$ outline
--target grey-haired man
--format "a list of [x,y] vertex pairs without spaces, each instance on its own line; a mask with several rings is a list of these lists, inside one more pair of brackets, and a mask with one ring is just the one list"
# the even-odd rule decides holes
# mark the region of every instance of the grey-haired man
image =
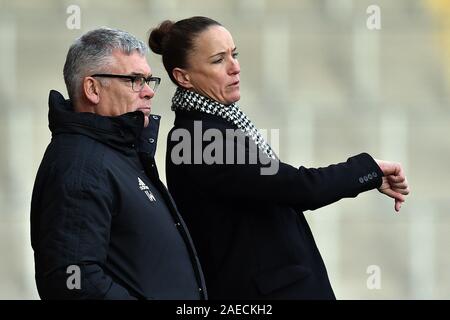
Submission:
[[49,127],[52,133],[52,139],[45,153],[37,174],[31,203],[31,240],[35,258],[36,283],[41,299],[206,299],[206,292],[202,273],[193,243],[169,193],[159,178],[154,159],[160,116],[151,115],[151,100],[161,79],[154,77],[145,57],[148,50],[145,44],[125,31],[102,28],[88,32],[75,41],[69,49],[64,68],[64,76],[70,100],[65,100],[60,93],[51,90],[49,100]]

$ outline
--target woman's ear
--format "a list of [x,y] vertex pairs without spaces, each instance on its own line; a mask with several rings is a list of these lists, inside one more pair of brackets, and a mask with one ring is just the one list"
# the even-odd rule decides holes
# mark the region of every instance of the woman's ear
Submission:
[[172,74],[175,79],[180,86],[187,89],[193,88],[190,77],[187,71],[183,69],[179,68],[175,68],[172,70]]
[[87,99],[93,104],[98,104],[100,101],[100,97],[99,93],[100,89],[98,85],[98,82],[92,77],[85,77],[83,81],[83,92],[86,98]]

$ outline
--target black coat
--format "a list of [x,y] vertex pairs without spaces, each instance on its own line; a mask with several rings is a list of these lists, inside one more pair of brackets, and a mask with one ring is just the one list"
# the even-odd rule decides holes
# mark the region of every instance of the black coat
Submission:
[[[346,197],[356,197],[359,193],[381,186],[382,172],[374,160],[366,153],[349,158],[346,162],[319,169],[296,168],[281,162],[277,173],[273,175],[261,175],[262,158],[255,164],[196,164],[192,161],[179,164],[178,154],[194,158],[194,147],[200,145],[193,143],[190,151],[181,151],[180,136],[200,137],[200,123],[202,135],[207,129],[218,129],[222,134],[224,155],[234,148],[234,155],[242,142],[226,138],[226,129],[237,129],[220,117],[196,111],[177,111],[175,124],[169,134],[166,158],[167,181],[168,187],[190,231],[199,254],[210,299],[335,299],[326,269],[302,211],[317,209]],[[252,152],[254,145],[246,141],[246,157]],[[210,142],[203,142],[200,146],[203,152]],[[228,142],[232,148],[224,148]]]
[[[35,258],[35,274],[38,291],[42,299],[202,299],[206,297],[203,275],[189,234],[167,190],[159,178],[154,159],[159,123],[159,116],[150,116],[150,125],[143,129],[143,112],[131,112],[118,117],[104,117],[89,113],[74,113],[71,104],[55,91],[51,91],[49,99],[49,126],[52,132],[52,139],[46,151],[36,177],[31,204],[31,240]],[[76,271],[71,265],[76,265],[79,269],[80,286],[77,288]]]

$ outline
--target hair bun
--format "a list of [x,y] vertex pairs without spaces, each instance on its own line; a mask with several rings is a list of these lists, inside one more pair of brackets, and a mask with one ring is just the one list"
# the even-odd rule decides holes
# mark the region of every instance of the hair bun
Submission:
[[156,28],[152,29],[149,37],[148,44],[150,48],[154,53],[162,55],[164,46],[165,41],[164,40],[166,39],[174,24],[174,22],[169,20],[165,20]]

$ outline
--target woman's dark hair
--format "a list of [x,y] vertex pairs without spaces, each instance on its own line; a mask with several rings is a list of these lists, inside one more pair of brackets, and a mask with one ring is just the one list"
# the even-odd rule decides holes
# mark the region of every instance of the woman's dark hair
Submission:
[[151,30],[148,42],[150,48],[154,53],[162,55],[162,60],[165,68],[170,78],[174,84],[179,85],[172,74],[172,70],[177,67],[180,68],[188,68],[187,57],[189,53],[193,48],[195,38],[202,32],[214,25],[221,26],[219,22],[209,18],[200,16],[196,16],[175,22],[168,20],[163,21],[158,27]]

